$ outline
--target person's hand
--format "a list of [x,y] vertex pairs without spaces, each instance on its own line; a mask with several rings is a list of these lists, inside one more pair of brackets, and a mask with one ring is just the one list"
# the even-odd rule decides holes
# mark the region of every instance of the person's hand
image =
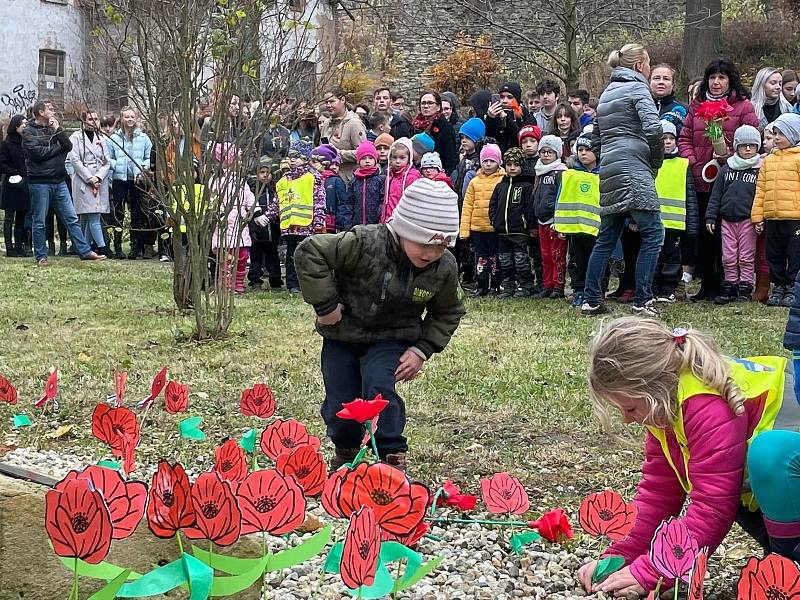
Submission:
[[254,221],[257,226],[261,227],[266,227],[269,223],[268,218],[263,214],[258,215],[260,216],[255,217]]
[[591,593],[593,585],[592,580],[592,576],[599,561],[593,560],[580,567],[577,573],[578,580],[587,593]]
[[52,127],[56,131],[60,129],[60,124],[58,120],[54,118],[51,118],[49,123],[50,127]]
[[336,308],[331,312],[323,316],[317,316],[317,324],[324,326],[331,326],[337,324],[342,318],[343,304],[339,303]]
[[729,156],[728,154],[722,155],[720,155],[715,152],[713,154],[713,158],[719,162],[726,162]]
[[629,230],[633,231],[634,232],[638,232],[639,230],[639,228],[637,224],[633,222],[630,222],[628,226]]
[[593,591],[602,591],[608,594],[612,594],[616,597],[625,597],[632,592],[642,596],[646,593],[644,589],[632,575],[628,566],[612,574],[607,578],[594,586]]
[[711,223],[709,223],[705,225],[707,230],[710,234],[714,234],[715,228],[715,224]]
[[400,358],[398,366],[395,375],[397,381],[405,381],[414,379],[422,367],[424,360],[417,354],[411,350],[407,350]]
[[566,240],[567,238],[565,234],[561,233],[559,233],[558,236],[558,238],[562,240]]
[[496,102],[494,103],[490,103],[487,109],[487,113],[489,117],[497,118],[504,115],[504,113],[500,102]]
[[760,235],[764,232],[765,228],[765,224],[762,220],[762,222],[754,224],[754,227],[757,234]]
[[532,229],[528,231],[531,238],[538,238],[538,229]]

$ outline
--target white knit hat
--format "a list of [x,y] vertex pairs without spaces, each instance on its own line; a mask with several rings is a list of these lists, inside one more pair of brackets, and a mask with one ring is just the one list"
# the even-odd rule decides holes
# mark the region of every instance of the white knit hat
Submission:
[[676,138],[677,138],[677,129],[675,125],[671,122],[667,120],[661,120],[660,122],[662,129],[664,135],[669,134]]
[[554,151],[558,158],[561,158],[563,151],[563,144],[562,140],[558,137],[554,135],[547,135],[542,137],[539,143],[539,152],[546,148]]
[[416,243],[454,246],[459,232],[459,221],[458,198],[455,192],[444,182],[421,178],[406,188],[388,223],[389,228],[398,236]]
[[735,130],[733,144],[734,150],[737,150],[740,145],[751,144],[759,148],[760,148],[762,140],[760,132],[755,127],[748,125],[742,125]]
[[431,152],[423,155],[421,161],[420,165],[420,169],[431,168],[435,168],[442,172],[443,168],[442,163],[440,156],[437,152]]

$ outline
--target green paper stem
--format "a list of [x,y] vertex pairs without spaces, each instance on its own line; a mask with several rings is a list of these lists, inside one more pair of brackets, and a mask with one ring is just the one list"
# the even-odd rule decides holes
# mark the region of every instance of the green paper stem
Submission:
[[624,566],[625,562],[624,558],[617,556],[611,556],[598,561],[592,576],[592,583],[599,583],[613,573],[617,571]]
[[74,573],[73,584],[70,596],[70,598],[73,598],[73,593],[75,600],[79,600],[79,592],[78,590],[79,580],[77,564],[78,559],[76,555],[74,563]]
[[431,516],[434,516],[437,506],[438,499],[445,493],[443,487],[439,487],[435,493],[433,497],[430,513]]
[[351,470],[362,460],[368,449],[368,445],[364,445],[360,450],[354,459],[350,463],[346,463],[344,466]]
[[255,452],[256,443],[256,429],[252,428],[246,432],[239,441],[239,445],[247,452],[251,453],[251,454]]
[[476,524],[494,525],[507,527],[510,526],[516,526],[529,528],[529,522],[525,521],[492,520],[448,518],[441,517],[425,517],[426,521],[438,523],[453,523]]
[[512,535],[510,539],[510,545],[513,551],[518,555],[522,554],[522,547],[533,542],[538,541],[542,539],[541,535],[534,531],[528,531]]
[[[183,560],[184,550],[180,534],[180,530],[177,530],[175,536],[179,549],[180,556],[182,565],[185,567],[185,564]],[[191,584],[188,580],[187,576],[187,581],[189,592],[190,598],[192,594]]]
[[367,430],[369,434],[372,448],[374,455],[374,460],[377,461],[380,459],[378,452],[377,444],[372,429],[372,420],[366,421]]
[[674,600],[677,600],[678,598],[679,580],[680,582],[679,578],[676,578],[674,582]]
[[91,596],[88,600],[112,600],[117,597],[117,593],[125,583],[127,578],[130,573],[130,570],[125,570],[119,574],[119,575],[100,590]]
[[[108,581],[114,579],[127,569],[110,563],[104,562],[95,565],[87,563],[79,559],[77,561],[77,571],[80,576],[89,577],[95,579],[100,579]],[[65,567],[71,571],[76,570],[75,566],[70,558],[58,557]],[[128,580],[134,580],[143,576],[139,573],[134,571],[129,571]]]

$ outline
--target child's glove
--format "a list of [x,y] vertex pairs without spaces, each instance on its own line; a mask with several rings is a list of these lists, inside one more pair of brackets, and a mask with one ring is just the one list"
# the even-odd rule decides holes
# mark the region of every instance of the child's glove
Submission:
[[268,219],[265,215],[262,214],[254,218],[254,223],[260,227],[265,227],[269,224],[269,220]]

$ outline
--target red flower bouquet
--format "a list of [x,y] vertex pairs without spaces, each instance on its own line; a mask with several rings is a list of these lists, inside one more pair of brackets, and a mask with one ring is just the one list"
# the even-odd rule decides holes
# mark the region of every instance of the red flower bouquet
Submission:
[[727,147],[725,143],[722,122],[734,108],[724,99],[718,100],[709,100],[702,102],[696,110],[695,115],[701,118],[705,121],[705,135],[711,142],[716,154],[723,156],[727,154]]

